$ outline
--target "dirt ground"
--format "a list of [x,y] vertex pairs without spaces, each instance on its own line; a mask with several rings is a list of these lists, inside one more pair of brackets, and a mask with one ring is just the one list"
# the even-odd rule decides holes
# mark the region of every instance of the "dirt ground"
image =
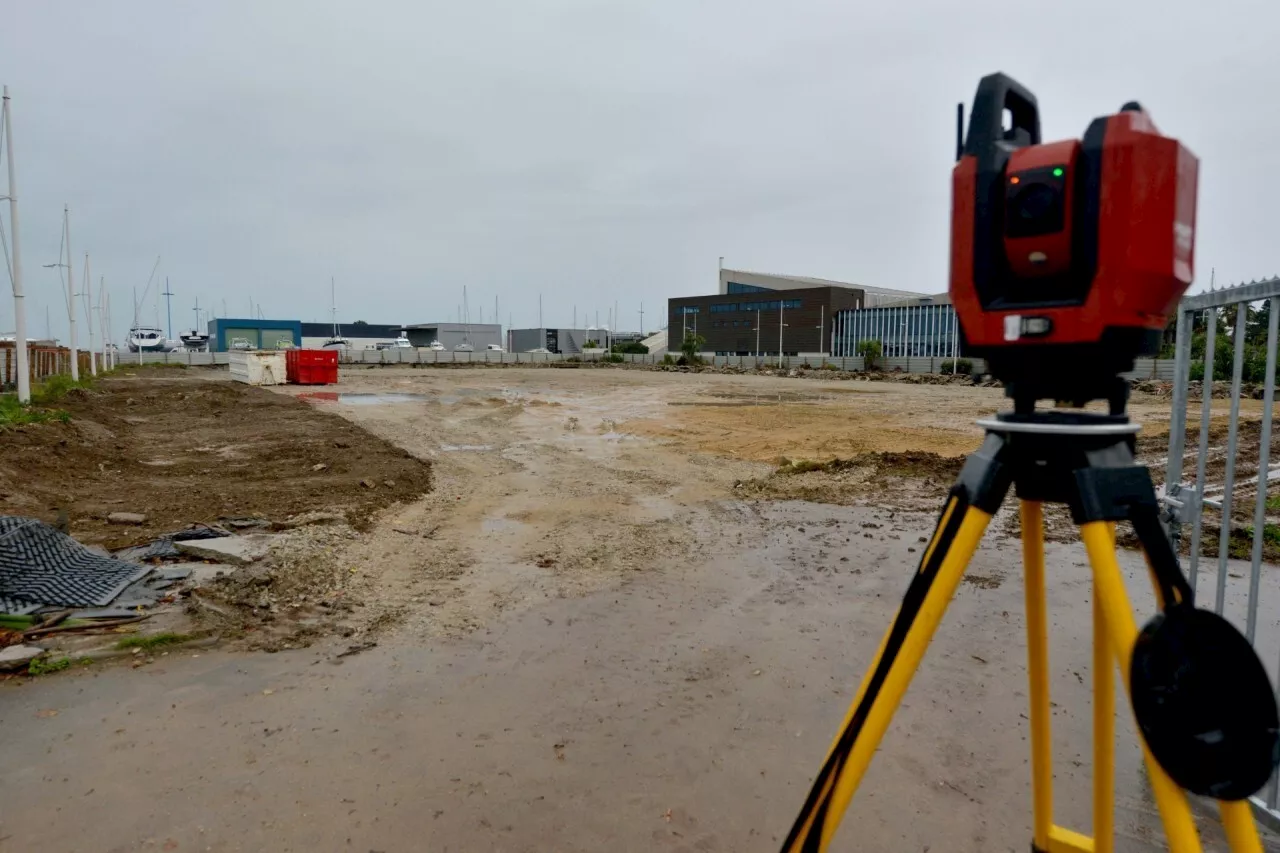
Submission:
[[[973,421],[1003,407],[999,389],[608,370],[377,370],[348,370],[336,389],[262,391],[273,415],[338,419],[431,466],[432,491],[369,516],[368,531],[308,556],[343,568],[374,645],[354,655],[339,638],[265,656],[225,650],[176,651],[137,669],[102,667],[0,685],[7,771],[0,780],[0,851],[59,850],[685,851],[776,850],[912,572],[958,458],[982,439]],[[833,846],[834,850],[1025,851],[1031,830],[1019,545],[996,527],[982,546]],[[1090,578],[1079,545],[1048,545],[1058,823],[1089,828]],[[1131,724],[1119,725],[1118,851],[1162,850]],[[1146,615],[1153,608],[1140,555],[1125,552],[1121,559],[1135,605]],[[1136,398],[1133,412],[1156,436],[1168,419],[1167,400]],[[1280,615],[1262,618],[1258,633],[1271,667],[1280,649]],[[1239,617],[1243,593],[1232,581],[1227,613]],[[1207,850],[1226,849],[1206,818]],[[1266,574],[1262,592],[1280,596],[1280,578]],[[210,499],[208,513],[232,512]]]
[[[69,423],[50,422],[9,429],[0,434],[0,514],[29,515],[54,524],[64,511],[72,534],[83,542],[116,548],[145,541],[193,523],[214,523],[231,518],[258,518],[279,522],[297,513],[328,510],[345,512],[357,527],[366,523],[371,515],[394,502],[414,499],[430,489],[429,464],[331,414],[264,390],[228,382],[224,373],[196,370],[148,369],[102,380],[91,390],[77,390],[56,405],[72,415]],[[141,513],[147,517],[145,524],[122,526],[106,522],[111,512]]]

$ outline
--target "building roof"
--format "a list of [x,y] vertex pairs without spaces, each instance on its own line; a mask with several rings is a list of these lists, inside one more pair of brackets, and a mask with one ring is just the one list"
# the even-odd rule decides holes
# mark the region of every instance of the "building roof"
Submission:
[[927,295],[919,292],[900,290],[814,277],[726,268],[722,268],[721,273],[733,273],[783,279],[808,284],[815,287],[834,287],[858,289],[868,294],[873,294],[879,296],[895,296],[903,298],[918,298]]
[[492,324],[474,323],[438,322],[436,323],[425,323],[404,325],[400,327],[406,330],[470,331],[477,332],[501,332],[501,324]]

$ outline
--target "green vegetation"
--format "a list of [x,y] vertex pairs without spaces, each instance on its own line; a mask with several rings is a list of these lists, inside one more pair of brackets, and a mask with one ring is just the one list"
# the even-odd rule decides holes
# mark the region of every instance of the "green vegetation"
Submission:
[[0,394],[0,428],[56,421],[67,424],[72,418],[64,409],[53,408],[53,404],[62,400],[75,390],[89,388],[96,379],[87,375],[77,382],[66,374],[57,374],[32,388],[31,403],[25,406],[19,403],[16,394]]
[[[1264,302],[1258,307],[1249,307],[1246,312],[1242,369],[1242,380],[1246,382],[1263,382],[1265,377],[1266,341],[1269,318],[1269,302]],[[1215,333],[1213,360],[1214,378],[1219,381],[1231,379],[1234,359],[1234,328],[1237,318],[1235,306],[1214,311]],[[1191,380],[1203,380],[1207,330],[1204,312],[1196,312],[1192,333],[1190,375]],[[1160,358],[1174,358],[1175,316],[1165,331],[1164,340],[1160,354]]]
[[150,635],[142,635],[123,638],[116,645],[116,649],[126,649],[137,648],[145,650],[150,650],[166,646],[184,643],[194,638],[190,635],[168,632],[162,632]]
[[611,348],[611,352],[617,354],[648,354],[648,347],[637,341],[626,341],[628,342],[614,344]]
[[598,341],[594,339],[588,339],[584,342],[583,349],[593,349],[600,348],[600,345]]
[[21,632],[29,629],[33,627],[37,621],[35,617],[28,615],[22,615],[4,614],[0,616],[0,629],[4,629]]
[[[1264,544],[1276,545],[1280,545],[1280,524],[1265,523],[1263,528],[1262,537]],[[1251,525],[1245,528],[1251,542],[1254,533],[1254,529]]]
[[1280,511],[1280,495],[1268,497],[1265,504],[1267,510],[1276,511]]
[[699,354],[706,341],[704,337],[691,332],[686,332],[683,340],[681,344],[681,350],[686,364],[701,364],[701,359]]
[[676,363],[676,358],[670,353],[666,353],[663,357],[662,364],[668,366],[674,366]]
[[972,373],[972,360],[962,358],[960,359],[947,359],[941,363],[940,373],[947,375],[953,374],[966,375]]
[[611,363],[623,363],[627,361],[621,354],[615,353],[610,353],[605,357],[604,361]]
[[864,365],[867,370],[871,370],[875,368],[883,353],[883,349],[881,341],[874,339],[866,339],[856,343],[855,354],[864,357]]
[[52,658],[38,658],[31,661],[28,665],[28,674],[34,676],[43,675],[68,669],[72,663],[71,659],[66,657],[56,659]]

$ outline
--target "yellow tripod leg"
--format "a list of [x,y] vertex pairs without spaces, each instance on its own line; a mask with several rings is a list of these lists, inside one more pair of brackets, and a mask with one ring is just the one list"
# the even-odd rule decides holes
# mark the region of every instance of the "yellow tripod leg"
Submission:
[[[1111,650],[1120,668],[1122,681],[1128,690],[1131,657],[1138,630],[1124,585],[1122,573],[1115,552],[1114,536],[1109,521],[1096,521],[1081,525],[1081,534],[1093,572],[1095,596],[1104,619]],[[1156,803],[1161,815],[1171,853],[1202,853],[1200,841],[1185,793],[1172,781],[1151,755],[1144,742],[1142,748]]]
[[918,666],[954,592],[991,519],[990,514],[967,505],[954,491],[947,503],[894,622],[886,634],[803,807],[783,845],[782,853],[819,853],[826,850]]
[[1048,851],[1053,823],[1051,718],[1049,684],[1048,634],[1046,604],[1043,525],[1043,511],[1041,502],[1022,500],[1019,505],[1023,548],[1028,666],[1030,735],[1033,806],[1033,843],[1036,850]]
[[1027,633],[1031,760],[1033,805],[1033,850],[1045,853],[1111,853],[1113,832],[1111,819],[1114,790],[1112,781],[1114,694],[1109,647],[1095,606],[1095,669],[1101,669],[1105,679],[1095,676],[1095,731],[1094,838],[1054,825],[1052,799],[1053,784],[1048,642],[1042,503],[1023,499],[1019,504],[1023,549]]
[[1106,619],[1095,582],[1093,593],[1093,667],[1094,671],[1093,768],[1093,828],[1095,853],[1112,853],[1114,847],[1115,749],[1115,681]]

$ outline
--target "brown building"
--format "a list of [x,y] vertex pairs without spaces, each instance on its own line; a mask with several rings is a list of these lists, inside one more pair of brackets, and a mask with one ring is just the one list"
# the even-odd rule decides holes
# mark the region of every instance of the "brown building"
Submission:
[[863,289],[827,286],[779,290],[755,289],[751,292],[723,293],[712,295],[668,299],[668,350],[678,354],[685,333],[695,333],[706,340],[699,351],[725,355],[778,355],[780,323],[782,354],[787,356],[831,351],[833,319],[838,311],[865,307],[866,294]]

